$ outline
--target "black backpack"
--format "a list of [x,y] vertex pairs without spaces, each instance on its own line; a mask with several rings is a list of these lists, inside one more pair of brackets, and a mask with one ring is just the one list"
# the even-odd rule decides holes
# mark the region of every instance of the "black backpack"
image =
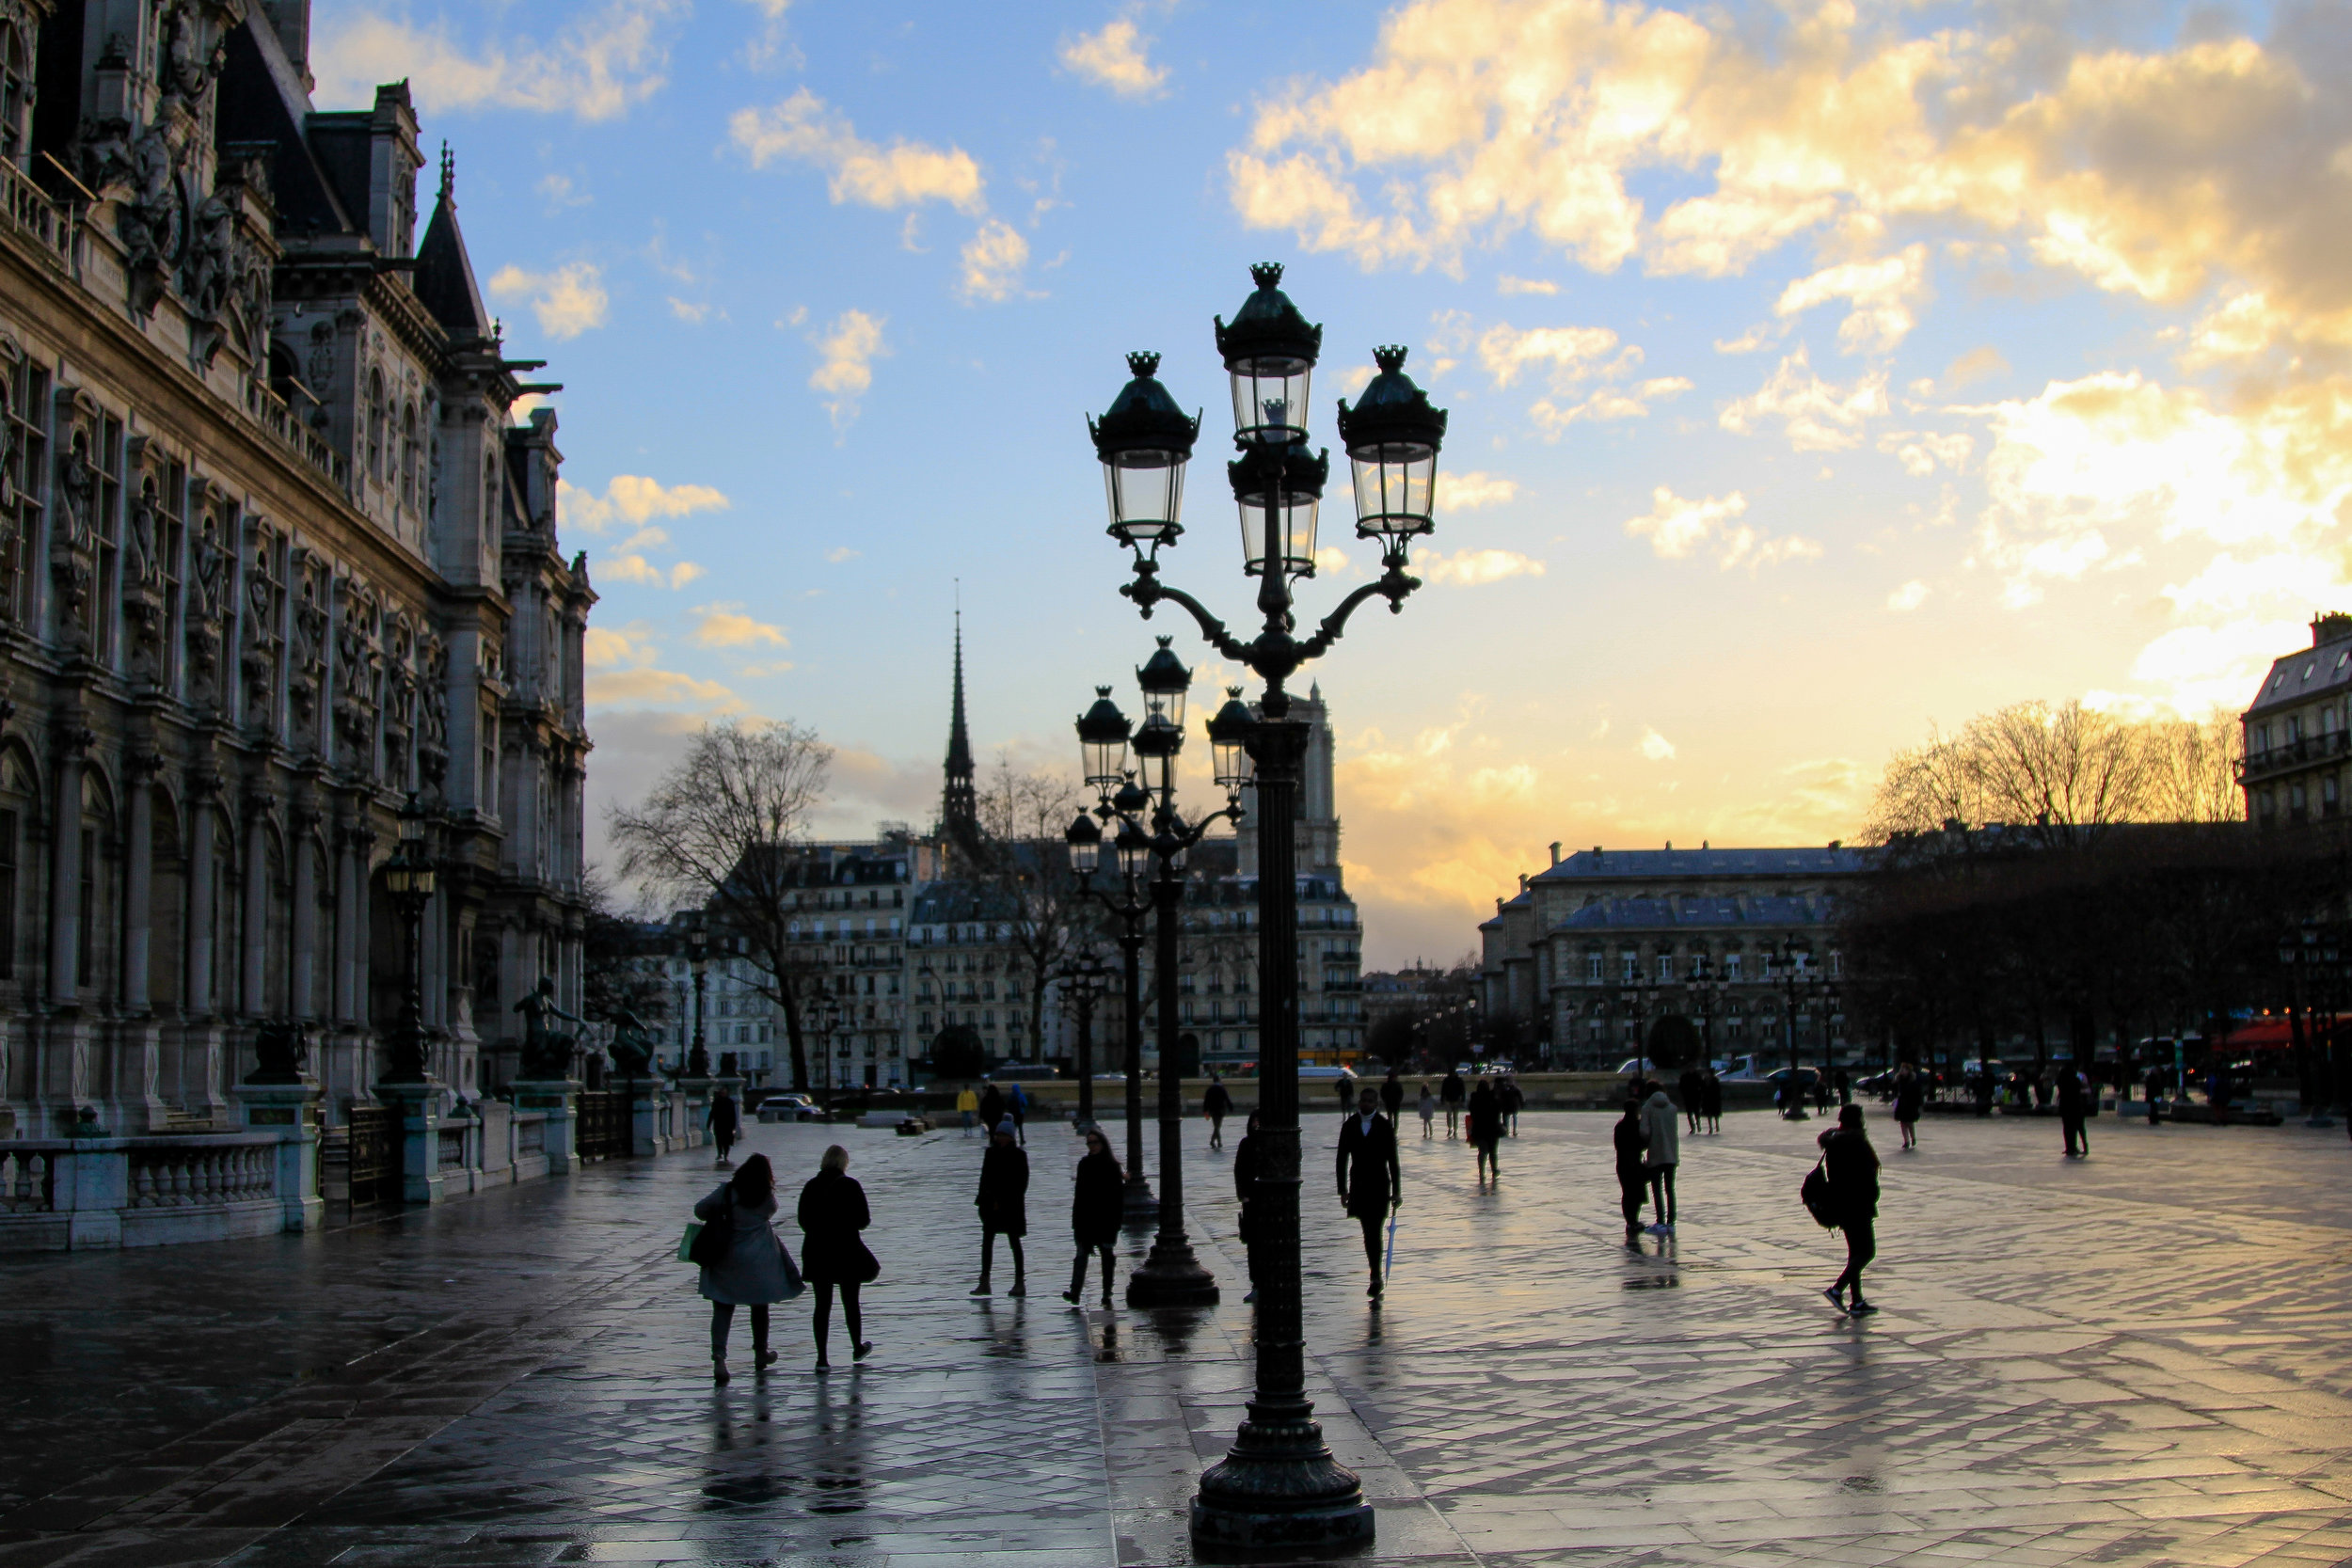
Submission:
[[1825,1156],[1807,1175],[1801,1186],[1801,1198],[1805,1208],[1815,1220],[1824,1228],[1835,1228],[1838,1223],[1834,1207],[1831,1184],[1825,1173]]

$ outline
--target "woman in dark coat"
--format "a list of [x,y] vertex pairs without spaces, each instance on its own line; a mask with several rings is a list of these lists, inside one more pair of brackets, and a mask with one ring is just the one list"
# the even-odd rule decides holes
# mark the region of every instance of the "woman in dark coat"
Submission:
[[[1840,1110],[1837,1127],[1822,1133],[1818,1141],[1824,1151],[1824,1173],[1830,1188],[1831,1209],[1847,1238],[1848,1260],[1844,1271],[1823,1293],[1836,1306],[1855,1316],[1878,1310],[1862,1295],[1861,1274],[1875,1254],[1874,1223],[1878,1199],[1880,1161],[1865,1132],[1863,1107],[1850,1104]],[[1850,1303],[1840,1297],[1850,1291]]]
[[727,1384],[726,1347],[736,1306],[750,1305],[755,1370],[763,1370],[778,1358],[769,1348],[770,1304],[798,1295],[803,1286],[771,1223],[778,1212],[772,1169],[765,1155],[754,1154],[728,1180],[694,1206],[695,1216],[709,1226],[727,1226],[732,1239],[720,1261],[702,1266],[698,1292],[714,1304],[710,1332],[714,1384]]
[[1257,1212],[1255,1206],[1263,1151],[1257,1141],[1259,1133],[1259,1113],[1253,1110],[1248,1117],[1245,1133],[1235,1149],[1232,1171],[1239,1210],[1237,1235],[1244,1246],[1252,1288],[1244,1298],[1246,1304],[1254,1302],[1257,1295],[1256,1240]]
[[1499,1182],[1498,1147],[1502,1132],[1502,1103],[1490,1080],[1482,1078],[1468,1101],[1468,1131],[1475,1149],[1479,1180],[1483,1183],[1490,1170]]
[[803,1262],[806,1279],[816,1287],[813,1326],[817,1351],[816,1372],[829,1371],[828,1349],[831,1313],[834,1290],[839,1289],[845,1323],[855,1360],[863,1361],[874,1347],[862,1334],[861,1287],[878,1277],[879,1264],[859,1235],[870,1223],[870,1212],[861,1184],[846,1175],[850,1155],[844,1147],[830,1146],[821,1157],[819,1172],[803,1187],[796,1216],[804,1235]]
[[1030,1177],[1025,1152],[1018,1147],[1016,1127],[1009,1117],[996,1124],[984,1157],[976,1203],[983,1227],[983,1268],[972,1296],[990,1296],[994,1240],[999,1233],[1007,1236],[1016,1276],[1008,1295],[1025,1297],[1025,1266],[1022,1240],[1025,1233],[1025,1196]]
[[1118,1241],[1123,1215],[1123,1173],[1104,1132],[1092,1129],[1086,1134],[1086,1152],[1076,1167],[1072,1219],[1076,1250],[1070,1288],[1064,1293],[1064,1299],[1076,1307],[1082,1303],[1090,1254],[1100,1253],[1104,1308],[1113,1307],[1114,1248]]
[[1723,1085],[1713,1067],[1709,1065],[1703,1069],[1701,1083],[1702,1115],[1706,1124],[1706,1132],[1719,1134],[1724,1097]]
[[1917,1147],[1916,1127],[1922,1109],[1923,1096],[1920,1078],[1910,1063],[1904,1063],[1898,1069],[1893,1094],[1893,1114],[1900,1132],[1900,1147],[1906,1150]]
[[1627,1099],[1623,1116],[1613,1131],[1615,1175],[1619,1185],[1627,1244],[1638,1246],[1642,1227],[1640,1217],[1646,1194],[1648,1176],[1644,1158],[1647,1139],[1643,1121],[1641,1100]]

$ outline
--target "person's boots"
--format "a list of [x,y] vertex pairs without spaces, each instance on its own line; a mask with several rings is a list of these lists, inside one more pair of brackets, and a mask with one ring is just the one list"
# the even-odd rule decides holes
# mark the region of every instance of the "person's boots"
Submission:
[[1017,1259],[1015,1266],[1015,1279],[1008,1293],[1009,1297],[1021,1298],[1026,1296],[1025,1269],[1021,1261]]
[[1070,1286],[1063,1293],[1063,1299],[1074,1307],[1080,1305],[1085,1284],[1086,1261],[1082,1256],[1074,1265]]

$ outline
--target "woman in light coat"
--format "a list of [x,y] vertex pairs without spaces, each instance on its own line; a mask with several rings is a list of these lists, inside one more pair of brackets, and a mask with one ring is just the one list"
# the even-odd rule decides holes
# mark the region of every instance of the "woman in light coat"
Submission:
[[1654,1221],[1649,1228],[1653,1234],[1672,1236],[1677,1216],[1675,1175],[1678,1161],[1679,1117],[1676,1107],[1662,1087],[1654,1088],[1642,1108],[1642,1123],[1645,1135],[1644,1169],[1649,1180]]
[[698,1292],[714,1304],[710,1332],[713,1383],[727,1384],[726,1346],[737,1306],[750,1305],[755,1370],[763,1370],[778,1358],[769,1348],[770,1305],[798,1295],[803,1286],[771,1223],[778,1211],[772,1168],[764,1155],[755,1154],[743,1162],[733,1177],[693,1206],[696,1217],[708,1225],[728,1227],[732,1241],[719,1262],[703,1266]]

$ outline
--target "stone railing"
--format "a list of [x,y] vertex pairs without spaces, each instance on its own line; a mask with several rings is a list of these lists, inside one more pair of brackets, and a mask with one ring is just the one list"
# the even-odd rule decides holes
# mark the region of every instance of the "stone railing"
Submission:
[[142,1246],[262,1235],[316,1225],[315,1129],[298,1124],[281,1130],[120,1137],[0,1140],[0,1253]]
[[350,488],[347,460],[323,437],[304,424],[290,405],[257,375],[248,379],[246,389],[246,413],[268,434],[327,479],[335,487],[347,493]]
[[0,1214],[52,1212],[54,1201],[55,1156],[40,1149],[19,1151],[12,1148],[0,1148]]
[[44,257],[70,274],[78,276],[78,238],[81,228],[73,216],[56,203],[12,161],[0,157],[0,213],[9,230],[30,240]]
[[231,1145],[209,1137],[202,1140],[174,1141],[162,1148],[134,1148],[129,1150],[129,1207],[135,1209],[189,1209],[215,1205],[277,1200],[275,1138],[261,1143],[242,1142]]

